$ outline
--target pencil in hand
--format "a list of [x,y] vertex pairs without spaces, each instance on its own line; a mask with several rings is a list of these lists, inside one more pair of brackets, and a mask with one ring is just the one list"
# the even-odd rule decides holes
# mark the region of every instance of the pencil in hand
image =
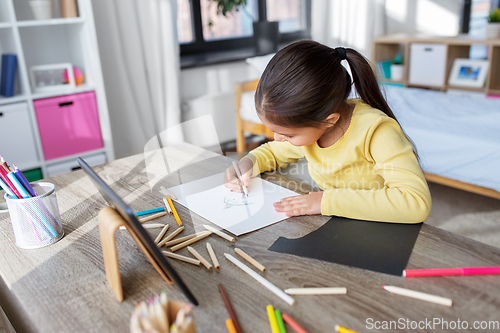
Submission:
[[248,190],[247,186],[243,184],[242,177],[242,175],[236,162],[234,160],[232,163],[238,178],[240,182],[240,186],[242,187],[243,191],[244,192],[247,197],[248,195]]

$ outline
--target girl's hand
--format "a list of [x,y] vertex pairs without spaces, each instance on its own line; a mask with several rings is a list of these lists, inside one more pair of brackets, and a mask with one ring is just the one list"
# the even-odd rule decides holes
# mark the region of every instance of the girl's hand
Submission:
[[249,181],[251,177],[253,169],[253,161],[249,158],[244,158],[237,163],[239,169],[242,175],[241,183],[237,178],[237,174],[233,166],[227,167],[224,178],[224,183],[225,187],[237,192],[243,192],[241,185],[249,186]]
[[309,194],[305,195],[296,196],[285,198],[280,201],[273,204],[277,212],[286,212],[286,216],[290,217],[293,216],[308,215],[312,215],[321,214],[321,202],[323,194],[323,190],[318,192],[309,192]]

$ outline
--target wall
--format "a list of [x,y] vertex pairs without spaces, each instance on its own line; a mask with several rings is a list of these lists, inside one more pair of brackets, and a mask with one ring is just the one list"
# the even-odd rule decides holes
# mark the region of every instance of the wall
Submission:
[[[211,114],[214,119],[220,142],[225,142],[235,139],[234,93],[233,88],[234,83],[258,78],[259,74],[244,62],[244,61],[225,64],[182,70],[181,75],[181,98],[183,102],[183,116],[186,120],[201,115]],[[386,8],[380,19],[385,20],[382,31],[386,34],[405,33],[412,34],[416,33],[452,36],[458,34],[461,1],[453,0],[367,0],[381,3]],[[357,47],[366,57],[370,58],[370,44]],[[369,44],[370,39],[366,38],[366,43]]]

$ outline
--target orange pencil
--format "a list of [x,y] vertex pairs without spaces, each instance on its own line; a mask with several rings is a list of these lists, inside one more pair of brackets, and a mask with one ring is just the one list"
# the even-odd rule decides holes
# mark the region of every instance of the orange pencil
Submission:
[[166,198],[171,209],[177,222],[179,226],[183,226],[183,224],[179,217],[179,216],[169,196],[167,195],[166,194]]
[[227,319],[226,321],[226,325],[228,330],[228,333],[237,333],[236,329],[234,325],[234,324],[231,319]]

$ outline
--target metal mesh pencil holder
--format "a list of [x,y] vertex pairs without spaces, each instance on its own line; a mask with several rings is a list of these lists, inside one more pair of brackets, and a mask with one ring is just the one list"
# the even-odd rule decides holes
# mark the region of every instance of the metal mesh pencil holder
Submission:
[[5,193],[5,199],[7,203],[15,236],[17,246],[26,249],[31,249],[43,247],[52,244],[56,242],[64,236],[64,232],[61,222],[54,185],[46,182],[32,183],[32,187],[39,196],[23,199],[13,198]]

